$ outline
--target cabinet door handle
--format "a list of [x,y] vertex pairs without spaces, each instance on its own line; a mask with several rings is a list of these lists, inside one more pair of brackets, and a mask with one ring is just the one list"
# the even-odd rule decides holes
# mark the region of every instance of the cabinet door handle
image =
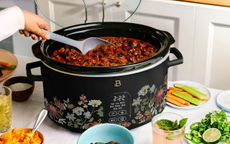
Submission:
[[115,2],[115,6],[120,7],[121,6],[121,2],[120,1],[116,1],[118,2]]
[[[104,5],[106,5],[106,0],[104,0]],[[101,0],[101,4],[103,5],[103,0]]]

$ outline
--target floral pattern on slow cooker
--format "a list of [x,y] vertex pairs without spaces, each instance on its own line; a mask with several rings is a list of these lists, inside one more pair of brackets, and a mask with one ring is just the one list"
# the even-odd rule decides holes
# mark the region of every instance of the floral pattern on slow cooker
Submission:
[[132,124],[129,122],[125,122],[119,125],[126,127],[128,127]]
[[[74,105],[69,103],[69,99],[67,97],[67,100],[63,100],[63,103],[61,103],[55,96],[53,103],[52,101],[48,103],[47,99],[45,97],[45,105],[49,113],[50,118],[61,124],[66,124],[67,122],[67,126],[77,128],[86,129],[95,125],[100,124],[102,120],[99,118],[96,122],[93,116],[98,115],[96,116],[103,117],[103,107],[101,106],[102,102],[99,100],[87,100],[85,95],[83,94],[79,97],[80,101],[78,101],[78,106],[75,107]],[[72,111],[72,113],[68,112],[64,115],[65,113],[63,112],[67,109],[73,110]]]
[[[48,115],[49,113],[50,118],[61,124],[65,124],[67,120],[62,118],[64,114],[64,111],[67,109],[71,109],[75,106],[74,105],[69,103],[69,99],[67,97],[67,100],[63,100],[63,104],[59,99],[58,101],[56,97],[55,98],[54,96],[53,101],[49,102],[48,101],[45,97],[45,100],[44,98],[45,106],[49,112]],[[75,119],[74,115],[67,113],[67,117],[73,121]]]
[[161,112],[164,108],[166,104],[166,100],[167,86],[168,76],[166,75],[164,79],[164,83],[158,88],[157,88],[154,83],[151,87],[148,85],[143,86],[138,92],[138,98],[133,100],[132,106],[136,108],[134,108],[134,113],[136,116],[132,119],[130,124],[128,126],[126,123],[120,124],[123,125],[126,127],[128,127],[132,124],[138,124],[151,120],[151,117]]

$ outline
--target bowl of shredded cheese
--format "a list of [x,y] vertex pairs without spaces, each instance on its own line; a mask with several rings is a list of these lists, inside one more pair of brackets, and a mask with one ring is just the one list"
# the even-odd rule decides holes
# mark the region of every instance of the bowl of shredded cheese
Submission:
[[14,128],[14,129],[5,133],[0,136],[0,144],[14,144],[18,143],[29,144],[44,144],[44,137],[42,133],[38,131],[32,132],[32,128]]
[[9,87],[12,91],[12,100],[17,101],[24,101],[28,99],[32,94],[33,93],[35,84],[34,81],[31,81],[27,78],[29,77],[23,76],[16,76],[18,77],[13,77],[6,80],[3,84],[5,86]]

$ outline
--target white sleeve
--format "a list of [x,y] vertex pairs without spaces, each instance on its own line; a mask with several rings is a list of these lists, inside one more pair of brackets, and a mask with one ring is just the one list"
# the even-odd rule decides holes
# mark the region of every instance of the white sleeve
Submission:
[[7,8],[1,11],[0,12],[0,20],[1,18],[0,25],[0,41],[12,35],[20,29],[24,29],[25,23],[24,17],[22,12],[20,8],[16,6],[12,6],[14,7]]

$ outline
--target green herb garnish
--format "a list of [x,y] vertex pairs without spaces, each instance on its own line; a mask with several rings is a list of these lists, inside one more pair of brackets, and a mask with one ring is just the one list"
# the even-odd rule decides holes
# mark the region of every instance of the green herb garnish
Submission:
[[[165,119],[158,120],[156,123],[159,127],[161,129],[166,130],[170,130],[168,131],[173,130],[177,130],[181,128],[186,124],[187,120],[187,118],[183,118],[185,119],[181,119],[178,124],[177,120],[173,121]],[[166,139],[170,140],[174,140],[175,138],[174,132],[169,133],[166,137]]]
[[187,118],[183,118],[185,119],[182,119],[179,121],[179,125],[177,121],[177,120],[173,122],[173,121],[165,119],[158,120],[156,123],[159,127],[160,129],[167,130],[177,130],[181,128],[186,124],[187,120]]

